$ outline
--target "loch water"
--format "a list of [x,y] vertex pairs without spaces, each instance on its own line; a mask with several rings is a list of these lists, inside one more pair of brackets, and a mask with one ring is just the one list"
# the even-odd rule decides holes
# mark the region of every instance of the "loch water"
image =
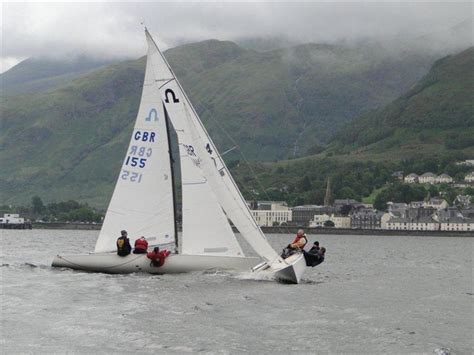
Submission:
[[[327,249],[327,260],[318,267],[308,269],[300,285],[284,285],[271,280],[259,280],[251,273],[235,273],[212,271],[187,274],[154,276],[145,274],[115,275],[88,273],[50,267],[53,256],[59,253],[83,253],[93,250],[98,231],[32,230],[0,230],[0,259],[1,301],[0,348],[2,354],[30,353],[34,354],[157,353],[180,353],[194,352],[228,354],[248,352],[253,354],[296,353],[353,353],[394,354],[415,353],[438,354],[471,354],[473,350],[473,238],[388,236],[330,235],[309,236],[311,241],[318,239]],[[291,235],[267,235],[270,242],[278,251],[291,240]]]

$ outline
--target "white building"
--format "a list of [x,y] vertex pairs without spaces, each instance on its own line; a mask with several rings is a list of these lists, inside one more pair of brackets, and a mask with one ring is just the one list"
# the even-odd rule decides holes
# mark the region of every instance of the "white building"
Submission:
[[336,216],[333,214],[330,216],[326,214],[321,214],[323,215],[314,215],[313,219],[310,221],[309,226],[315,228],[324,227],[324,223],[328,221],[332,221],[334,224],[334,228],[351,228],[351,218],[348,216]]
[[413,173],[410,174],[404,177],[404,182],[409,184],[414,183],[418,183],[419,177],[417,174]]
[[431,198],[430,200],[426,201],[424,201],[423,206],[425,208],[430,208],[430,207],[435,209],[438,210],[446,209],[449,206],[446,200],[439,198]]
[[444,183],[448,183],[448,184],[453,182],[453,178],[447,174],[444,173],[435,178],[435,183],[439,184]]
[[257,202],[257,209],[251,210],[251,214],[259,226],[273,226],[280,225],[283,223],[287,223],[292,220],[292,211],[288,207],[285,202],[277,201],[261,201]]
[[423,174],[418,178],[419,183],[425,183],[434,184],[436,180],[437,177],[438,176],[430,172],[428,172]]
[[464,179],[466,183],[467,182],[470,183],[474,182],[474,172],[470,172],[470,173],[466,175]]
[[386,229],[393,230],[416,230],[435,231],[440,229],[440,224],[435,220],[430,217],[423,217],[418,219],[400,218],[393,218],[389,219],[386,223]]
[[0,217],[0,224],[23,224],[24,222],[24,218],[20,218],[19,215],[20,214],[4,214],[3,218]]
[[387,212],[388,213],[384,213],[381,218],[381,229],[388,229],[388,221],[394,217],[396,217],[392,214]]
[[474,160],[464,160],[466,161],[458,162],[455,164],[459,165],[474,166]]
[[447,231],[474,231],[474,219],[470,219],[458,217],[454,217],[442,222],[440,225],[440,230]]

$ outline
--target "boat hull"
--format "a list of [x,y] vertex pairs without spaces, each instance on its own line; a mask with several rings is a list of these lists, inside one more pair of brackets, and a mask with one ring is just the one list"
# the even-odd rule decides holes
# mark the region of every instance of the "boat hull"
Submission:
[[281,282],[285,283],[298,284],[301,280],[303,274],[306,269],[306,263],[304,257],[302,253],[298,253],[292,255],[285,260],[285,266],[280,267],[276,270],[274,269],[276,279]]
[[242,271],[249,270],[261,260],[259,258],[251,257],[241,257],[219,256],[193,255],[171,254],[166,260],[164,265],[160,267],[153,266],[145,254],[133,254],[123,257],[119,256],[114,253],[90,253],[92,254],[56,256],[52,263],[52,267],[60,267],[91,272],[95,272],[115,274],[123,274],[139,272],[154,274],[164,274],[183,273],[195,271],[202,271],[214,269]]

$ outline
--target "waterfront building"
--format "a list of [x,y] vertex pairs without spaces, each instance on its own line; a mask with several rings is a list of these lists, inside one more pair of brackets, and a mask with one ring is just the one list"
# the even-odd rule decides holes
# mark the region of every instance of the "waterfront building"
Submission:
[[404,203],[388,202],[387,204],[388,210],[388,212],[394,216],[399,217],[405,217],[406,211],[408,208],[408,204]]
[[278,226],[282,224],[286,224],[292,220],[292,210],[287,206],[286,202],[280,201],[255,201],[253,202],[248,202],[249,206],[253,209],[250,210],[253,217],[259,226]]
[[318,228],[324,227],[325,222],[330,221],[334,222],[334,228],[344,228],[348,229],[351,228],[351,218],[348,216],[339,216],[332,214],[331,216],[327,214],[322,214],[324,215],[314,215],[312,220],[309,223],[309,227]]
[[0,224],[8,224],[13,225],[18,224],[23,224],[25,223],[24,218],[22,218],[17,214],[16,214],[7,213],[3,215],[3,218],[0,217]]
[[447,201],[441,198],[431,198],[427,201],[424,201],[423,206],[425,208],[433,208],[437,210],[445,209],[448,208],[449,205],[448,205]]
[[333,206],[308,205],[303,205],[301,206],[297,206],[292,208],[292,224],[300,226],[308,226],[310,221],[312,220],[315,215],[329,214],[335,214],[337,211],[335,207]]
[[436,213],[437,209],[433,207],[426,207],[422,206],[420,207],[410,207],[406,210],[405,217],[413,219],[425,217],[431,217]]
[[474,218],[452,217],[440,223],[440,230],[445,231],[474,231]]
[[407,230],[418,231],[416,230],[423,231],[436,231],[440,229],[440,225],[438,221],[437,221],[431,217],[423,217],[414,219],[410,218],[406,218],[392,217],[386,223],[386,229],[391,230]]
[[360,208],[352,213],[351,217],[351,228],[358,229],[381,229],[381,220],[383,213],[374,210],[370,208]]

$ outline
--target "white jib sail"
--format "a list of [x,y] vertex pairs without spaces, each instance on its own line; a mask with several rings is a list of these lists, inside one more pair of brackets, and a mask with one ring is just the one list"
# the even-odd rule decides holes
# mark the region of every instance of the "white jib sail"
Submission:
[[199,255],[244,256],[225,215],[208,183],[207,179],[200,168],[200,159],[194,151],[188,132],[186,121],[182,116],[173,114],[172,122],[177,134],[179,145],[181,167],[182,189],[182,227],[181,250],[182,254]]
[[164,110],[158,87],[154,79],[149,58],[151,54],[149,50],[146,67],[143,90],[138,114],[130,142],[105,218],[100,234],[95,247],[95,252],[102,252],[114,250],[116,240],[120,235],[120,230],[126,230],[132,243],[141,236],[145,236],[151,245],[169,243],[174,242],[174,217],[172,183],[167,133],[166,128]]
[[150,55],[150,59],[153,64],[153,70],[156,80],[159,84],[163,99],[173,125],[178,117],[186,119],[186,133],[191,140],[191,144],[199,161],[199,166],[207,180],[218,202],[246,240],[258,254],[271,264],[284,262],[269,244],[261,230],[252,217],[247,205],[213,143],[169,66],[148,32],[146,32]]

